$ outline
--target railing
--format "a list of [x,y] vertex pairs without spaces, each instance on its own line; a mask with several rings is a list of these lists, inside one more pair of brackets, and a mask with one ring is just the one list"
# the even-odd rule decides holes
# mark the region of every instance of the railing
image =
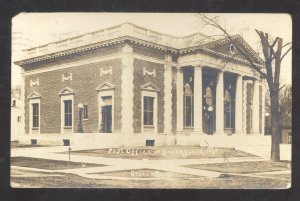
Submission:
[[195,34],[184,37],[175,37],[154,31],[128,23],[100,30],[90,33],[71,38],[41,46],[34,48],[23,50],[25,59],[35,57],[52,53],[69,49],[100,42],[124,36],[129,36],[147,41],[174,48],[182,48],[191,46],[196,45],[200,45],[198,44],[206,38],[201,34]]

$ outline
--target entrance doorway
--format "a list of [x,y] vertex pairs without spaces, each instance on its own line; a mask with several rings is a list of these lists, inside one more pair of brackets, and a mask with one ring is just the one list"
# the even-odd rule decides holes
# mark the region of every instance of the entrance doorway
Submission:
[[215,118],[216,113],[215,111],[215,107],[216,99],[215,101],[216,93],[216,81],[217,77],[215,72],[208,69],[204,69],[203,72],[202,86],[203,86],[203,113],[203,130],[206,134],[211,135],[215,132],[215,123],[216,125]]
[[99,132],[104,133],[111,133],[112,131],[112,106],[110,105],[106,105],[108,106],[102,106],[101,110],[102,118],[101,127],[101,131]]
[[102,98],[103,105],[101,107],[101,120],[100,129],[100,133],[112,133],[112,97],[110,96],[105,96],[100,98]]
[[204,106],[203,110],[204,122],[203,128],[204,132],[211,135],[214,131],[214,120],[215,118],[214,113],[215,115],[214,108],[215,108],[213,102],[214,104],[214,97],[211,88],[211,86],[207,86],[205,91],[204,100]]

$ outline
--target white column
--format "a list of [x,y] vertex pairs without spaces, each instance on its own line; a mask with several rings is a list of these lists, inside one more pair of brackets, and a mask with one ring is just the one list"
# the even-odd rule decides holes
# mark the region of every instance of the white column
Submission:
[[255,80],[254,79],[253,92],[252,108],[252,133],[254,134],[258,134],[259,132],[259,81]]
[[235,107],[235,133],[240,134],[244,133],[243,132],[243,99],[242,101],[243,95],[242,80],[242,76],[240,75],[237,76],[236,85],[236,90]]
[[221,71],[218,76],[217,84],[216,89],[216,134],[224,134],[224,77],[223,79],[224,73]]
[[133,129],[133,57],[132,53],[133,49],[130,45],[125,45],[122,50],[123,55],[122,58],[122,78],[121,76],[122,84],[122,114],[122,133],[128,134],[132,134],[134,130]]
[[171,55],[167,54],[165,58],[166,62],[165,66],[164,79],[164,133],[167,134],[171,134],[172,132],[172,69],[171,62],[172,60]]
[[194,69],[194,132],[197,133],[202,133],[202,107],[203,109],[202,102],[202,67],[200,66],[195,66]]
[[265,135],[265,83],[263,80],[262,85],[262,115],[261,113],[262,117],[262,130],[261,134],[264,135]]
[[[25,105],[26,107],[25,102],[26,102],[25,91],[25,73],[23,67],[21,69],[21,93],[20,100],[21,116],[21,135],[26,134],[25,129]],[[22,137],[23,136],[18,136],[17,135],[18,139]],[[40,120],[41,122],[41,119]]]
[[176,86],[177,94],[177,127],[177,132],[182,132],[183,130],[183,73],[181,69],[179,67],[177,70],[177,82]]
[[242,80],[243,90],[243,122],[242,120],[243,124],[243,133],[247,134],[247,125],[246,127],[247,123],[247,82],[244,80]]

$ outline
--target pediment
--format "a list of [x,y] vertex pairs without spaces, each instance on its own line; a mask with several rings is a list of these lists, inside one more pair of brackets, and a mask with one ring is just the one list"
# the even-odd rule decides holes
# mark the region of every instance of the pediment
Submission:
[[110,90],[114,90],[115,89],[115,85],[114,85],[110,83],[106,82],[107,83],[101,84],[95,89],[98,91]]
[[28,96],[28,99],[32,99],[41,98],[41,96],[38,92],[34,91]]
[[152,91],[156,91],[156,92],[160,91],[158,87],[153,84],[149,82],[149,83],[146,84],[141,86],[140,88],[143,90]]
[[214,52],[220,53],[234,58],[241,59],[245,60],[244,56],[236,50],[235,44],[236,45],[245,53],[250,56],[250,57],[254,62],[258,63],[262,63],[263,61],[258,55],[244,39],[239,35],[234,35],[236,36],[232,36],[234,42],[230,41],[231,40],[227,38],[218,40],[208,43],[203,46],[203,48],[210,50]]
[[68,87],[66,87],[58,94],[61,95],[65,95],[74,94],[74,90]]

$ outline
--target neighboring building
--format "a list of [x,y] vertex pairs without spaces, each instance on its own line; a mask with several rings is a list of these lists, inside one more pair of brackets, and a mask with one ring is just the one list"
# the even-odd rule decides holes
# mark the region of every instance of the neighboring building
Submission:
[[[281,143],[284,144],[291,144],[292,142],[292,131],[291,118],[284,118],[283,122],[282,122],[281,137]],[[265,134],[267,135],[271,135],[271,128],[272,130],[271,123],[271,118],[270,116],[266,116],[265,119]]]
[[[233,139],[240,139],[234,143],[239,144],[246,136],[259,142],[264,135],[264,85],[262,80],[254,74],[248,63],[242,56],[238,55],[234,45],[227,39],[213,40],[199,33],[184,37],[174,37],[146,29],[129,23],[71,38],[30,49],[24,50],[25,58],[14,63],[22,67],[25,106],[24,111],[25,126],[24,133],[20,139],[25,143],[36,142],[42,144],[61,144],[69,140],[73,144],[84,144],[94,146],[113,146],[144,145],[155,141],[155,145],[190,144],[199,144],[199,139],[213,139],[217,143],[233,142]],[[232,37],[240,43],[240,47],[249,55],[257,65],[263,67],[263,63],[256,53],[238,34]],[[82,116],[82,125],[84,134],[77,132],[81,130],[78,125]],[[82,115],[79,115],[78,103],[81,103],[83,108]]]
[[22,127],[22,109],[21,104],[22,106],[21,99],[21,88],[20,86],[16,86],[12,88],[11,93],[11,141],[17,141],[22,132],[24,132],[24,130]]
[[282,129],[282,136],[281,143],[286,144],[291,144],[292,142],[292,129],[290,125],[284,125]]

